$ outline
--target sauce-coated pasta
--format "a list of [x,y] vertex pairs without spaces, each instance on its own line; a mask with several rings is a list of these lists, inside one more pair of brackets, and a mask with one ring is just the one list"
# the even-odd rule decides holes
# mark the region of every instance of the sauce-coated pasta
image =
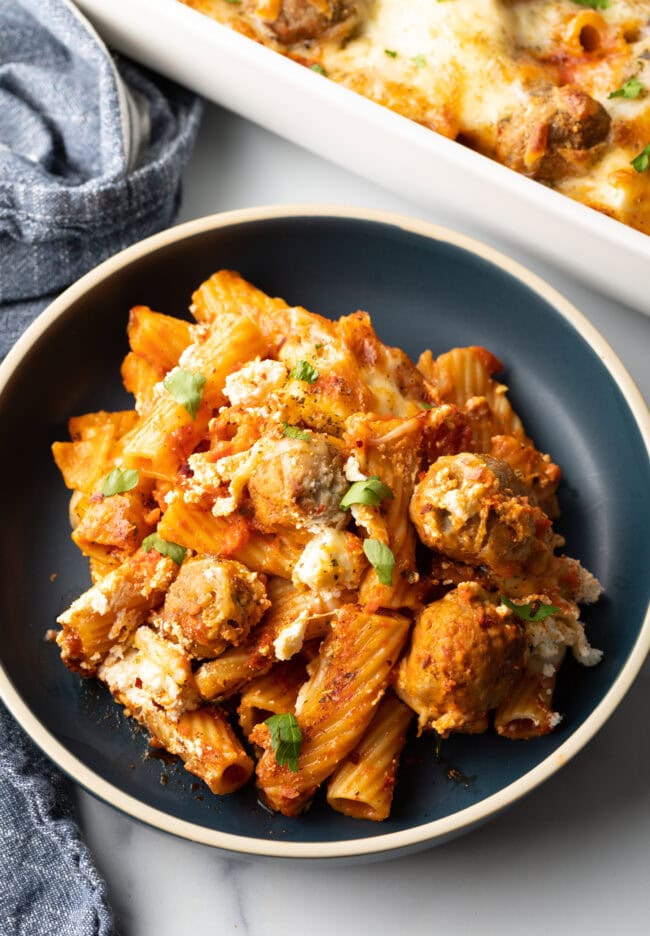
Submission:
[[383,345],[364,311],[333,321],[269,297],[231,271],[219,271],[193,295],[194,325],[137,306],[131,313],[122,380],[135,397],[134,411],[90,414],[70,420],[71,441],[54,443],[54,457],[72,494],[73,541],[90,560],[93,585],[60,616],[57,640],[67,667],[103,681],[123,707],[215,794],[231,793],[255,774],[260,794],[270,807],[292,817],[302,813],[324,783],[331,807],[354,817],[381,820],[388,817],[409,722],[432,744],[454,732],[496,731],[506,738],[528,738],[550,732],[562,717],[552,706],[556,677],[568,647],[588,667],[601,658],[586,640],[577,605],[597,600],[601,586],[577,561],[558,553],[564,541],[554,530],[560,469],[535,447],[495,376],[501,363],[482,347],[457,348],[436,358],[426,350],[416,366],[403,351]]

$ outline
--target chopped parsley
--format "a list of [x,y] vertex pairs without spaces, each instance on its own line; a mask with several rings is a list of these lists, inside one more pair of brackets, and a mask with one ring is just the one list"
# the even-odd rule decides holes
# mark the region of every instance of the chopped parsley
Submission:
[[288,713],[274,715],[265,720],[264,724],[268,726],[270,732],[272,749],[278,766],[286,766],[293,772],[298,772],[298,762],[302,741],[302,734],[295,715]]
[[379,505],[385,498],[392,499],[393,494],[390,488],[380,480],[378,476],[372,476],[370,477],[353,483],[340,502],[341,509],[345,510],[354,504],[361,504],[374,507]]
[[283,421],[283,433],[284,437],[295,439],[303,441],[307,441],[310,439],[310,435],[309,431],[303,430],[296,426],[291,425]]
[[521,619],[528,622],[539,622],[558,612],[559,608],[553,605],[545,604],[538,600],[535,600],[527,604],[516,604],[505,596],[501,595],[499,600]]
[[636,171],[636,172],[641,173],[647,170],[650,163],[650,142],[631,162],[631,164]]
[[393,58],[393,59],[398,57],[398,52],[394,50],[384,49],[384,53],[389,57]]
[[597,10],[604,10],[609,8],[611,4],[609,0],[573,0],[574,3],[580,6],[589,8]]
[[395,558],[390,548],[385,544],[375,539],[372,538],[364,540],[363,549],[366,556],[375,569],[378,579],[380,583],[388,586],[392,585],[393,570],[395,563]]
[[127,492],[136,487],[139,481],[139,473],[137,469],[132,469],[122,470],[116,466],[103,480],[101,493],[106,497]]
[[321,75],[326,76],[326,71],[324,67],[318,63],[315,63],[310,66],[310,70],[311,70]]
[[420,54],[412,58],[412,62],[419,68],[425,67],[427,63],[425,56]]
[[164,539],[157,533],[152,533],[142,541],[142,548],[145,552],[149,552],[153,548],[161,555],[169,557],[179,566],[183,563],[186,553],[186,549],[182,546]]
[[203,389],[207,378],[198,372],[192,372],[178,368],[174,368],[163,381],[163,386],[176,402],[184,407],[193,420],[196,416],[202,399]]
[[[424,410],[431,410],[434,408],[434,404],[429,402],[421,401],[420,400],[420,404]],[[441,2],[441,0],[438,1]]]
[[608,95],[609,99],[621,97],[628,99],[636,99],[645,90],[643,85],[636,77],[632,77],[619,88]]
[[303,381],[310,384],[315,382],[318,378],[319,374],[318,370],[305,360],[300,360],[291,368],[289,375],[290,379]]

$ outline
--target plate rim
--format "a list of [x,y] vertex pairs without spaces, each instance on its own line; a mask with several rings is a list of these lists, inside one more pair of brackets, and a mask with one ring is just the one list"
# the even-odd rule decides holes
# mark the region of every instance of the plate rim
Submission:
[[[67,774],[95,796],[137,820],[181,838],[241,855],[293,859],[339,859],[391,855],[433,846],[495,816],[533,790],[573,758],[586,745],[611,716],[629,690],[650,650],[650,604],[637,638],[617,678],[591,714],[556,750],[518,779],[479,802],[444,817],[406,829],[364,838],[314,842],[285,842],[242,836],[198,825],[155,808],[126,793],[91,770],[49,732],[23,701],[0,661],[0,699],[39,748]],[[93,286],[142,257],[168,245],[211,230],[252,222],[306,218],[379,223],[457,247],[489,262],[514,277],[551,305],[591,347],[624,397],[650,457],[650,412],[628,371],[604,337],[578,309],[539,276],[497,250],[449,228],[398,213],[357,207],[314,203],[264,206],[221,212],[178,224],[120,251],[84,275],[47,306],[22,335],[0,365],[0,395],[32,347],[68,308]]]

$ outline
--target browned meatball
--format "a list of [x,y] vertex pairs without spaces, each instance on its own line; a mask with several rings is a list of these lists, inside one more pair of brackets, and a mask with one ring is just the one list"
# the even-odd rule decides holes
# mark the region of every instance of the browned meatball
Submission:
[[279,0],[269,3],[261,3],[257,0],[245,0],[245,8],[260,18],[282,44],[289,45],[298,42],[325,37],[341,41],[351,34],[366,16],[370,0]]
[[567,148],[580,150],[589,149],[602,142],[608,135],[611,123],[611,118],[603,106],[577,86],[566,85],[555,90],[553,98],[553,109],[550,119],[548,135],[548,143],[549,149]]
[[531,105],[525,111],[503,120],[499,126],[496,148],[496,159],[523,173],[548,182],[586,170],[591,162],[594,149],[607,138],[612,120],[603,106],[578,87],[567,85],[543,90],[531,98]]
[[487,714],[507,697],[522,671],[527,653],[524,630],[518,617],[475,583],[462,583],[442,599],[425,608],[416,622],[409,652],[399,665],[396,688],[399,695],[418,714],[420,730],[433,729],[445,738],[452,731],[471,733],[484,731],[487,726]]
[[324,438],[312,432],[308,440],[286,438],[271,441],[262,451],[249,481],[248,486],[254,512],[254,522],[262,531],[271,532],[284,528],[315,529],[326,526],[342,527],[349,518],[340,508],[340,501],[350,485],[344,474],[344,459],[341,453]]
[[439,458],[416,487],[410,505],[410,516],[424,544],[454,559],[472,565],[486,566],[491,572],[503,576],[516,574],[541,550],[548,551],[547,541],[550,534],[550,521],[538,507],[531,504],[524,485],[505,462],[486,455],[461,453]]
[[158,623],[162,633],[181,643],[190,655],[196,658],[217,657],[230,644],[238,646],[258,622],[270,604],[262,580],[242,564],[233,560],[223,560],[210,557],[197,557],[184,562],[175,581],[168,591]]

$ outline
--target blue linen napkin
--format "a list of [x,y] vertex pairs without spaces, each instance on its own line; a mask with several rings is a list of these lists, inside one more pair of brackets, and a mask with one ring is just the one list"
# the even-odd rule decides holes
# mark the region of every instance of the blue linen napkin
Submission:
[[171,224],[179,205],[181,172],[189,156],[200,118],[201,104],[193,94],[120,58],[111,56],[90,25],[69,0],[0,0],[0,354],[5,354],[22,331],[55,294],[104,259],[132,243]]
[[[110,53],[69,0],[0,0],[0,357],[4,355],[29,323],[60,290],[105,258],[141,238],[169,225],[176,213],[180,196],[180,177],[192,147],[200,119],[201,102],[191,93]],[[31,743],[0,703],[0,936],[110,936],[112,923],[103,883],[74,821],[71,785]]]
[[69,783],[46,757],[38,751],[0,703],[0,933],[5,936],[111,936],[112,916],[107,902],[105,886],[81,837],[74,818]]

